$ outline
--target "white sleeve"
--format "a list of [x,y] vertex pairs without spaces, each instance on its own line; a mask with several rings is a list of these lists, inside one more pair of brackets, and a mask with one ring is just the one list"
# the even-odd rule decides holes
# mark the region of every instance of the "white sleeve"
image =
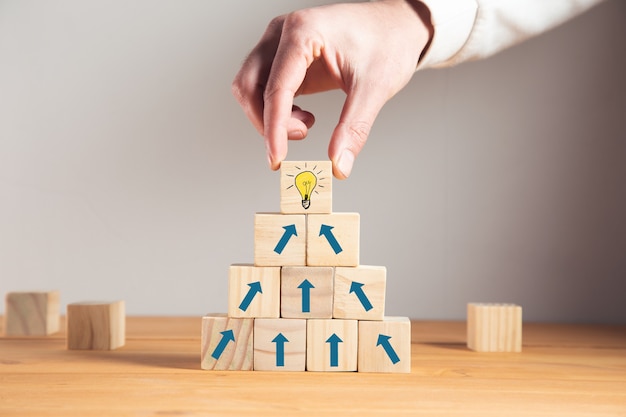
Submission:
[[420,0],[429,8],[434,29],[433,39],[428,50],[419,63],[418,69],[444,67],[452,66],[466,61],[485,58],[502,50],[548,30],[585,11],[603,0]]

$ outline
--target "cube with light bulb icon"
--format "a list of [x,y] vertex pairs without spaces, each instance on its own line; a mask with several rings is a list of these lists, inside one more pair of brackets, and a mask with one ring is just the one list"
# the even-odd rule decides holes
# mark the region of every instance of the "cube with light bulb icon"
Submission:
[[280,211],[284,214],[317,214],[322,213],[327,214],[332,212],[332,163],[329,161],[284,161],[281,163],[280,176],[280,184],[281,188],[280,199]]

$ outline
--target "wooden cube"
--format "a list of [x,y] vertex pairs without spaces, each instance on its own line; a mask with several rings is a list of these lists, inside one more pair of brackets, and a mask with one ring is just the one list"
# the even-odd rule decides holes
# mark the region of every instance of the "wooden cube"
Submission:
[[357,266],[359,262],[359,249],[360,217],[358,213],[335,213],[331,214],[317,214],[307,215],[306,265],[311,266]]
[[232,318],[222,314],[208,314],[202,318],[201,359],[201,368],[207,370],[253,370],[253,335],[254,319]]
[[60,295],[58,291],[50,291],[48,292],[13,292],[7,293],[5,300],[4,331],[6,336],[36,336],[49,335],[58,332],[60,327],[60,316],[59,312],[60,302]]
[[510,304],[476,303],[469,303],[467,307],[467,345],[469,349],[479,352],[521,352],[522,346],[522,310],[521,306]]
[[306,215],[287,215],[276,213],[258,213],[255,215],[254,230],[254,265],[261,266],[306,265]]
[[407,317],[386,317],[381,321],[359,321],[358,366],[358,372],[411,373],[411,323]]
[[358,338],[358,322],[354,320],[326,319],[309,319],[307,322],[307,371],[357,371]]
[[307,331],[305,319],[254,319],[254,370],[269,371],[305,371],[306,363],[306,335]]
[[67,309],[67,349],[86,350],[114,350],[125,345],[125,304],[123,300],[113,302],[84,302],[68,304]]
[[294,267],[283,267],[281,270],[281,317],[288,318],[332,318],[333,308],[333,290],[334,268],[330,267]]
[[282,213],[302,213],[306,214],[315,213],[332,213],[332,163],[329,161],[284,161],[281,163],[280,176],[280,209]]
[[335,272],[333,317],[336,318],[366,320],[383,320],[385,309],[386,275],[386,268],[381,266],[368,266],[362,265],[357,267],[336,267]]
[[259,317],[266,318],[278,318],[280,314],[280,267],[261,267],[243,264],[231,265],[229,269],[229,281],[228,292],[229,296],[228,309],[228,314],[230,317],[249,318]]

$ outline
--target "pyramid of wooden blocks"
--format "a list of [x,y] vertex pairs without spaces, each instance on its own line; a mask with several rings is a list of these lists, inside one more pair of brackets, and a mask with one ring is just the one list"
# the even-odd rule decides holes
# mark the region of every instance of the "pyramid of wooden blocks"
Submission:
[[332,166],[330,161],[284,161],[281,166],[280,183],[280,211],[256,213],[254,217],[254,262],[247,264],[231,264],[228,276],[228,314],[206,314],[202,324],[201,368],[209,370],[307,371],[349,371],[407,373],[411,370],[411,332],[409,319],[405,317],[385,317],[386,267],[361,265],[359,256],[360,218],[359,213],[338,213],[332,211]]
[[5,302],[4,327],[6,336],[44,336],[59,332],[60,322],[59,307],[60,297],[58,291],[51,291],[49,292],[11,292],[6,295]]
[[67,349],[86,350],[113,350],[125,345],[125,305],[123,301],[114,302],[88,302],[72,303],[67,305]]
[[521,352],[522,346],[522,310],[520,306],[511,304],[475,303],[469,303],[467,307],[467,345],[469,349],[479,352]]

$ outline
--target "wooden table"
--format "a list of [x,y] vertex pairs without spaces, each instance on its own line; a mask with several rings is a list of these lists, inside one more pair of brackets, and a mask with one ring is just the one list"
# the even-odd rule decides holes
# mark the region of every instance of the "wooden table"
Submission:
[[350,416],[559,416],[626,416],[626,326],[524,324],[523,353],[477,353],[465,349],[465,322],[413,322],[412,374],[221,372],[200,370],[200,318],[178,318],[128,317],[127,322],[127,344],[117,351],[67,351],[63,333],[45,338],[0,338],[0,416],[199,416],[218,415],[241,416],[316,416],[327,415]]

